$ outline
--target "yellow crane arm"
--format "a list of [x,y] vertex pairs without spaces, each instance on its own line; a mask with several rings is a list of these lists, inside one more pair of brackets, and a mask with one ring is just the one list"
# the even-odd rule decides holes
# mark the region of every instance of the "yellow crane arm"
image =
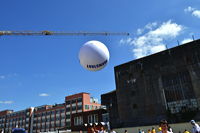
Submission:
[[87,36],[102,35],[106,35],[104,36],[111,35],[124,35],[128,36],[130,34],[126,32],[60,32],[50,31],[44,30],[46,31],[33,32],[35,31],[0,31],[0,36],[7,35],[62,35],[77,36],[77,35],[82,36],[80,35]]

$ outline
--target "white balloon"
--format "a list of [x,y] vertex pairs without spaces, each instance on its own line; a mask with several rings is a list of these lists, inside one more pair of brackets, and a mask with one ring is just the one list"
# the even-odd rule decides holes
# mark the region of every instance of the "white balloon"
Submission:
[[81,48],[79,54],[79,60],[81,65],[86,69],[92,71],[96,71],[100,70],[106,66],[109,60],[109,52],[106,46],[101,42],[94,40],[90,41],[89,41],[84,44]]

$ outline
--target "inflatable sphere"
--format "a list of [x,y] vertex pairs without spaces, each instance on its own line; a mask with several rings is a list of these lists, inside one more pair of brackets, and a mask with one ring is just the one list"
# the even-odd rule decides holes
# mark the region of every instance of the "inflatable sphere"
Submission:
[[106,66],[109,60],[109,52],[106,46],[101,42],[94,40],[90,41],[89,41],[84,44],[81,48],[79,54],[79,60],[81,65],[86,69],[92,71],[96,71],[100,70]]

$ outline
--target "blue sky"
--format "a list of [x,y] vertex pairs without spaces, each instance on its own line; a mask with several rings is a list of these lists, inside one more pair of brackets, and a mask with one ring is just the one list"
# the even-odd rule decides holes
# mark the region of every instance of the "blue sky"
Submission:
[[[9,109],[18,110],[48,104],[62,103],[67,95],[83,92],[89,92],[92,96],[100,99],[100,95],[115,89],[114,70],[114,66],[121,64],[134,59],[143,57],[150,54],[164,50],[166,46],[169,48],[177,45],[177,39],[180,44],[191,41],[193,34],[196,40],[200,38],[200,0],[170,0],[166,1],[156,0],[147,1],[141,0],[61,0],[34,0],[30,1],[24,0],[13,1],[9,0],[5,1],[1,0],[0,5],[1,18],[0,25],[0,30],[25,31],[23,30],[38,31],[48,30],[53,31],[62,31],[77,32],[81,31],[98,32],[104,31],[113,32],[128,32],[132,34],[128,36],[4,36],[0,37],[0,110]],[[81,47],[84,43],[91,40],[97,40],[102,42],[108,47],[110,54],[110,60],[107,66],[99,72],[91,72],[82,68],[78,60],[78,54]]]

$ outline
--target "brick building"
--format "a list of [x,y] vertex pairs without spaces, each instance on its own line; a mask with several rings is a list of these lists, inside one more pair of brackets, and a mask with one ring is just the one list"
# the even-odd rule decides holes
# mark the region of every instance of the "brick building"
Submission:
[[76,113],[85,112],[98,109],[100,108],[101,104],[99,104],[97,100],[91,97],[89,93],[80,93],[78,94],[73,95],[69,96],[66,96],[65,100],[66,108],[66,127],[69,128],[71,127],[71,115]]
[[0,131],[2,130],[6,132],[10,132],[13,128],[17,127],[21,128],[25,128],[27,132],[32,133],[44,132],[62,130],[67,130],[67,129],[71,130],[71,124],[72,118],[71,120],[72,114],[86,112],[99,109],[101,105],[101,104],[98,103],[98,100],[92,97],[91,98],[89,93],[79,93],[77,94],[71,95],[65,97],[65,102],[60,104],[39,106],[34,108],[30,108],[23,110],[15,112],[11,110],[0,111]]
[[47,105],[36,107],[35,106],[34,113],[33,129],[33,133],[41,132],[54,131],[55,131],[63,127],[65,127],[65,104],[63,103],[64,104]]
[[19,127],[25,128],[26,132],[30,132],[32,130],[31,121],[32,123],[32,118],[33,108],[27,108],[27,109],[15,112],[12,111],[14,110],[9,110],[1,111],[0,114],[0,130],[3,130],[5,132],[11,132],[12,130],[12,128]]

